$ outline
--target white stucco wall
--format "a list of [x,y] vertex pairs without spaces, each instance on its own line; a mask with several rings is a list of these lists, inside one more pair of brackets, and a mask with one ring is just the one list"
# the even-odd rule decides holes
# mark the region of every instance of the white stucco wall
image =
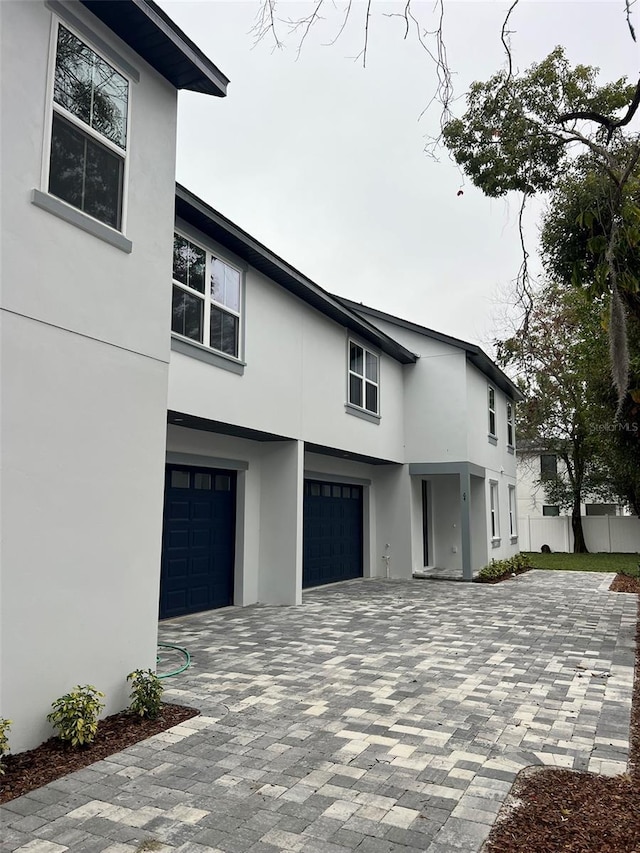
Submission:
[[[179,352],[171,352],[169,409],[210,419],[393,461],[400,461],[403,456],[403,385],[402,366],[384,353],[380,353],[380,420],[374,424],[345,411],[347,396],[347,330],[274,283],[250,266],[245,273],[245,316],[244,375],[238,375]],[[236,259],[180,222],[182,229],[223,258]],[[353,338],[366,346],[366,341]]]
[[11,745],[14,752],[35,745],[52,732],[45,719],[52,701],[78,684],[92,683],[107,694],[107,713],[123,707],[128,699],[127,674],[132,668],[153,666],[155,661],[169,337],[166,329],[170,303],[171,242],[174,195],[176,91],[77,3],[67,6],[140,72],[140,81],[131,85],[126,235],[134,244],[130,255],[31,204],[31,190],[42,190],[43,159],[48,159],[49,80],[52,13],[37,1],[2,3],[2,294],[2,412],[0,455],[2,468],[1,715],[12,718]]
[[404,420],[405,462],[439,462],[467,460],[467,442],[465,374],[465,355],[462,350],[429,338],[390,322],[373,316],[365,315],[367,319],[419,357],[416,364],[404,366]]

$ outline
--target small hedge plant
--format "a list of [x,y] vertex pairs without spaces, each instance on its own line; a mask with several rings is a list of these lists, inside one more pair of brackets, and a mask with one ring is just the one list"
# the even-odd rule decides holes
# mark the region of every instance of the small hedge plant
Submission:
[[12,720],[0,717],[0,776],[6,772],[3,763],[3,757],[9,750],[8,732],[12,724]]
[[636,568],[629,567],[623,568],[620,569],[620,573],[626,576],[631,578],[640,580],[640,563]]
[[478,575],[478,580],[484,582],[498,580],[523,572],[531,568],[531,564],[529,558],[521,552],[510,558],[502,560],[491,560],[490,563],[481,569]]
[[57,731],[61,741],[70,743],[74,747],[91,743],[94,739],[97,731],[99,713],[106,706],[99,700],[105,696],[92,685],[78,686],[72,691],[56,700],[52,705],[53,711],[46,716],[49,721]]
[[130,695],[131,702],[129,707],[131,712],[143,718],[156,719],[161,711],[163,687],[161,679],[150,669],[144,670],[138,669],[127,675],[127,680],[132,682],[132,687]]

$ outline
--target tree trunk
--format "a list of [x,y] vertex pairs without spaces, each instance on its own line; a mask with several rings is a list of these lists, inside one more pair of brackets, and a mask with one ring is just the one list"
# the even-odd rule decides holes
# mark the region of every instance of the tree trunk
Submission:
[[589,553],[586,544],[583,531],[580,500],[576,501],[574,500],[571,520],[574,539],[574,544],[573,553]]

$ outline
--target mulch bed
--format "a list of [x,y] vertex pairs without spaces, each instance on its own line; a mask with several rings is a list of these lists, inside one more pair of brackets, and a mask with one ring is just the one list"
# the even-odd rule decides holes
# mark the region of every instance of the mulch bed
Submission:
[[96,738],[93,743],[79,748],[65,746],[58,737],[53,737],[34,749],[14,755],[5,756],[3,763],[6,771],[0,778],[0,804],[7,802],[72,772],[83,768],[197,715],[198,711],[190,707],[164,703],[160,715],[154,720],[144,719],[125,711],[110,716],[99,722]]
[[[640,853],[640,602],[639,598],[636,640],[636,663],[631,715],[630,754],[627,773],[614,777],[550,768],[527,768],[518,775],[510,794],[511,805],[506,806],[491,832],[484,849],[488,853]],[[640,594],[640,580],[618,574],[609,588],[613,591]]]

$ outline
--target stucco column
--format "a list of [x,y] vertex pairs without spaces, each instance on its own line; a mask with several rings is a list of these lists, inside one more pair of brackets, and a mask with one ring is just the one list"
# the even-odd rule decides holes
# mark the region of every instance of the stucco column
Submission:
[[280,442],[268,442],[264,444],[261,463],[261,506],[259,584],[259,601],[270,604],[300,604],[302,599],[302,557],[304,446],[302,441],[289,440]]
[[471,485],[469,468],[465,465],[460,473],[460,518],[463,580],[467,581],[471,581],[473,577],[471,554]]

